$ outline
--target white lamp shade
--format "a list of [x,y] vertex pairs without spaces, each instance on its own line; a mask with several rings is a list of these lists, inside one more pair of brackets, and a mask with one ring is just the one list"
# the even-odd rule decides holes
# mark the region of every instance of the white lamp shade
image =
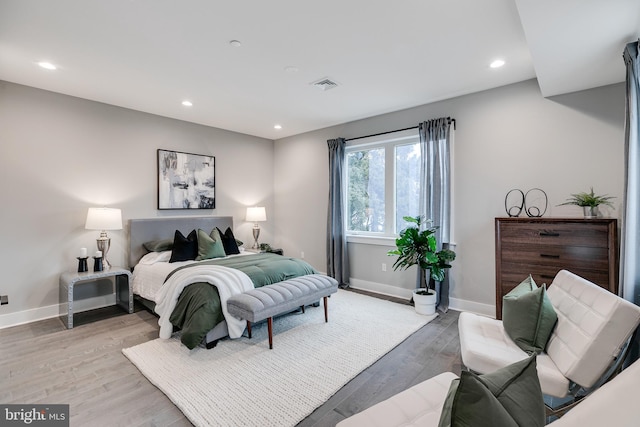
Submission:
[[110,208],[89,208],[88,210],[85,228],[91,230],[122,230],[122,217],[120,209]]
[[253,222],[267,221],[266,220],[266,212],[265,207],[248,207],[247,210],[246,217],[246,221]]

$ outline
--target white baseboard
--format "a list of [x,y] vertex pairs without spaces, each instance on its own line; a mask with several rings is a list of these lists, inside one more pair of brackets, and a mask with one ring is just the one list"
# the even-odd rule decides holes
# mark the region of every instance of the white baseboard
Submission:
[[[400,288],[384,284],[356,279],[350,277],[350,287],[355,289],[368,291],[384,295],[402,298],[408,300],[412,299],[412,290]],[[456,298],[449,298],[449,308],[453,310],[470,312],[481,315],[495,318],[495,306]]]
[[349,286],[355,289],[368,291],[373,292],[384,295],[401,298],[409,300],[412,298],[412,290],[400,288],[384,284],[362,280],[358,279],[350,278]]
[[472,301],[455,298],[450,297],[449,302],[449,308],[453,310],[470,312],[488,317],[495,318],[495,306],[493,305],[474,302]]
[[[54,305],[16,312],[0,315],[0,329],[52,318],[60,316],[60,305]],[[115,305],[115,294],[100,296],[74,301],[74,312],[77,313],[84,311]]]

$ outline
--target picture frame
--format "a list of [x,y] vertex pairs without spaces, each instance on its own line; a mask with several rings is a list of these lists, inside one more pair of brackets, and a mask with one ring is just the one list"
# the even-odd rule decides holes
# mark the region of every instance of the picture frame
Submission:
[[158,179],[157,184],[158,194],[157,201],[158,210],[181,209],[215,209],[215,157],[211,156],[161,149],[157,149],[157,163]]

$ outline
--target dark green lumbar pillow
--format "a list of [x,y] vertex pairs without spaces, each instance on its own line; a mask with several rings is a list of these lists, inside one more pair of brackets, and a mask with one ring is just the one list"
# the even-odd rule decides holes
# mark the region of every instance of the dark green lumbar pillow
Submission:
[[143,247],[148,251],[153,252],[161,252],[171,250],[173,247],[174,239],[162,239],[160,240],[156,240],[150,241],[143,243]]
[[502,320],[504,328],[509,336],[521,349],[530,354],[540,352],[544,350],[557,321],[557,315],[546,293],[546,286],[537,287],[531,275],[510,292],[503,297],[503,306]]
[[479,375],[467,371],[463,371],[459,380],[452,381],[440,418],[439,427],[447,427],[451,426],[462,427],[511,427],[519,426],[536,427],[545,425],[545,411],[543,398],[536,368],[536,354],[489,374]]
[[225,257],[226,255],[223,244],[217,229],[212,230],[210,235],[199,228],[197,233],[198,247],[198,255],[195,260],[197,261],[215,258]]

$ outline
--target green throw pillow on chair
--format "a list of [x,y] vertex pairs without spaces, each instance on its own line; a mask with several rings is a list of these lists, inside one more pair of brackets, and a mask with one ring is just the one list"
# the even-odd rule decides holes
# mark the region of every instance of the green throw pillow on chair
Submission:
[[544,350],[557,321],[557,315],[546,293],[546,286],[537,287],[531,275],[510,292],[503,297],[503,306],[502,320],[504,328],[509,336],[521,349],[530,354],[540,352]]
[[439,427],[516,427],[521,426],[534,427],[545,426],[545,410],[543,398],[536,367],[536,354],[489,374],[479,375],[467,371],[463,371],[460,378],[452,381],[440,418]]

